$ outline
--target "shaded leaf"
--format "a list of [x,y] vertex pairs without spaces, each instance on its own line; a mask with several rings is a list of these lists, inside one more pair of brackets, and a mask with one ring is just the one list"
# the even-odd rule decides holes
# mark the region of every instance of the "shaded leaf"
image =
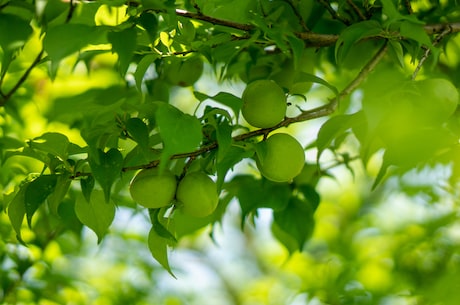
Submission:
[[25,192],[30,183],[31,182],[26,182],[20,186],[19,190],[13,199],[8,206],[8,216],[10,221],[13,228],[16,233],[16,236],[19,241],[23,243],[21,234],[21,230],[24,219],[26,213],[25,202]]
[[45,200],[54,190],[56,186],[57,180],[57,175],[41,175],[31,182],[30,182],[25,191],[24,195],[24,199],[25,209],[27,221],[30,228],[32,217],[36,211],[39,207]]
[[106,201],[109,202],[110,194],[112,185],[119,177],[122,169],[123,163],[123,157],[120,151],[114,148],[109,149],[106,153],[99,149],[97,157],[92,156],[89,160],[90,166],[95,179],[101,186],[104,192]]
[[70,179],[68,174],[62,174],[57,176],[56,186],[55,187],[54,192],[49,195],[47,201],[50,208],[50,211],[57,216],[59,207],[65,196],[70,187],[72,180]]
[[109,41],[112,45],[112,51],[118,55],[118,61],[120,73],[123,75],[125,75],[137,45],[137,33],[135,28],[128,28],[121,31],[115,32],[109,32],[107,36]]
[[167,160],[174,154],[190,152],[194,150],[200,145],[202,138],[201,125],[199,120],[194,116],[189,115],[182,112],[178,109],[171,105],[162,103],[159,107],[156,113],[156,120],[164,146],[161,157],[160,168],[165,168]]
[[66,160],[68,157],[68,152],[69,142],[68,138],[64,135],[60,133],[49,132],[35,138],[29,142],[31,148],[40,150],[51,154],[51,155],[59,157],[62,160]]
[[[311,237],[314,229],[314,216],[313,218],[314,210],[313,205],[309,198],[302,200],[298,198],[292,198],[289,203],[286,209],[274,212],[273,221],[277,228],[275,229],[286,233],[281,235],[279,231],[277,236],[283,244],[285,244],[291,253],[294,251],[300,251],[302,250],[307,239]],[[316,202],[313,204],[317,205]]]

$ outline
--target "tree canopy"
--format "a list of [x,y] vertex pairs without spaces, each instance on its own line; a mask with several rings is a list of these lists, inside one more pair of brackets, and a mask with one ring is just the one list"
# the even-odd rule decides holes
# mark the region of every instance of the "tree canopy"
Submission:
[[[460,118],[458,110],[460,75],[460,8],[456,0],[315,0],[139,1],[0,0],[0,211],[0,262],[7,267],[1,270],[0,296],[11,302],[22,298],[13,290],[26,271],[43,258],[21,259],[20,244],[45,254],[52,247],[70,250],[72,243],[80,244],[86,229],[92,230],[100,244],[117,230],[112,223],[121,214],[142,215],[151,225],[144,233],[145,247],[159,264],[175,277],[174,266],[169,261],[171,249],[180,248],[183,240],[206,230],[212,239],[235,203],[239,210],[239,226],[242,231],[257,224],[260,216],[269,210],[271,233],[290,257],[312,252],[310,259],[327,268],[321,257],[330,259],[330,282],[314,283],[312,275],[302,274],[306,293],[330,304],[387,304],[390,296],[402,293],[416,298],[434,282],[429,294],[419,299],[422,303],[437,299],[443,304],[457,304],[458,299],[443,291],[453,291],[458,277],[458,225],[456,221],[460,167]],[[331,183],[342,184],[351,176],[360,200],[340,199],[351,192],[327,193]],[[360,261],[359,251],[372,251],[365,243],[373,243],[378,254],[367,262]],[[424,208],[418,219],[413,209],[404,209],[404,199]],[[378,220],[389,214],[394,226],[379,227]],[[390,283],[389,270],[406,278]],[[356,262],[356,267],[344,268],[341,259]],[[399,197],[400,205],[390,204]],[[386,202],[385,209],[376,208]]]

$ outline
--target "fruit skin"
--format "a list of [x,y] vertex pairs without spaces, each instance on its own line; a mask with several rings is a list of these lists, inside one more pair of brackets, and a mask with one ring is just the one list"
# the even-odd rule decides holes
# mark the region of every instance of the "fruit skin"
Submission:
[[183,59],[171,58],[167,59],[164,63],[164,76],[167,81],[173,85],[184,87],[192,86],[201,76],[203,72],[203,61],[197,56],[192,57]]
[[252,126],[262,128],[269,128],[274,126],[284,119],[287,107],[286,97],[282,88],[275,82],[271,80],[257,80],[248,84],[242,95],[243,104],[242,109],[242,114],[245,120]]
[[160,176],[159,168],[153,168],[151,169],[145,169],[140,171],[133,179],[130,184],[130,194],[134,201],[138,203],[138,204],[147,208],[159,208],[169,206],[172,202],[176,193],[177,183],[176,176],[166,169]]
[[257,144],[266,146],[258,150],[256,162],[258,169],[265,178],[275,182],[289,182],[293,180],[293,178],[300,174],[305,164],[305,153],[300,143],[293,137],[288,134],[282,133],[272,134],[267,140]]
[[433,121],[439,121],[441,122],[445,120],[453,114],[457,108],[459,101],[459,94],[457,88],[448,80],[440,78],[433,78],[415,82],[419,91],[419,99],[417,106],[422,108],[421,110],[430,116]]
[[179,183],[177,188],[176,197],[177,201],[181,203],[180,208],[184,214],[196,217],[205,217],[213,213],[217,206],[219,200],[215,182],[207,175],[201,172],[193,172],[186,175]]

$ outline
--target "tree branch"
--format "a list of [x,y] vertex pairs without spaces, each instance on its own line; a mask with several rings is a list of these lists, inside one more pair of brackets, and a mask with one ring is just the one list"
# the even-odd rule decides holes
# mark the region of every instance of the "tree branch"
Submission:
[[[179,9],[176,9],[176,15],[183,17],[208,22],[215,25],[219,25],[247,32],[257,29],[254,25],[250,24],[239,23],[227,20],[217,18],[202,14],[201,12],[197,13]],[[310,47],[320,47],[331,46],[335,44],[339,37],[339,34],[332,34],[316,33],[308,31],[304,32],[298,32],[294,34],[299,38],[306,41],[306,45]],[[460,32],[460,22],[453,22],[451,23],[445,23],[426,25],[424,27],[425,31],[428,35],[439,34],[443,32],[446,28],[450,28],[452,33]],[[164,10],[151,10],[157,13],[166,13]],[[324,0],[318,0],[324,5],[331,6]],[[331,7],[331,8],[335,12]]]
[[[251,138],[264,135],[265,136],[271,132],[280,128],[289,126],[291,124],[310,120],[326,116],[332,114],[337,108],[340,99],[350,94],[358,87],[375,68],[380,61],[384,56],[387,50],[387,41],[369,62],[365,65],[354,79],[334,98],[327,104],[313,109],[304,111],[296,117],[287,117],[281,122],[275,126],[268,128],[259,129],[235,136],[232,138],[234,142],[242,141]],[[196,158],[200,155],[218,148],[218,142],[213,142],[193,152],[176,154],[170,157],[170,159]],[[136,166],[126,167],[122,169],[123,172],[147,168],[155,167],[159,165],[159,160],[155,160],[147,164]],[[73,177],[79,177],[83,175],[77,173]]]
[[41,60],[44,53],[44,50],[42,49],[35,59],[27,69],[18,81],[14,86],[15,87],[11,88],[9,92],[5,94],[2,94],[2,98],[0,100],[0,107],[3,107],[11,97],[21,86],[26,80],[29,75],[35,66],[37,66]]

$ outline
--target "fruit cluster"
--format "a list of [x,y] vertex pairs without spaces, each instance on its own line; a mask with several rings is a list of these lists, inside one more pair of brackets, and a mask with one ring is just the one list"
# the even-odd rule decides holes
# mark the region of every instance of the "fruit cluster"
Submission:
[[193,172],[186,174],[183,178],[178,181],[177,177],[170,171],[166,169],[160,173],[159,168],[142,169],[132,180],[130,186],[131,197],[140,205],[152,209],[168,207],[174,204],[186,214],[195,217],[205,217],[213,213],[217,206],[218,202],[218,195],[216,185],[209,176],[202,172]]
[[[257,144],[256,153],[256,163],[259,170],[263,176],[270,180],[277,182],[289,182],[295,177],[300,174],[305,163],[305,156],[304,151],[301,145],[295,138],[288,134],[284,133],[275,133]],[[287,107],[287,103],[286,96],[282,88],[274,80],[257,80],[248,84],[243,93],[242,98],[243,102],[242,111],[243,118],[251,125],[260,128],[272,128],[284,120]]]

